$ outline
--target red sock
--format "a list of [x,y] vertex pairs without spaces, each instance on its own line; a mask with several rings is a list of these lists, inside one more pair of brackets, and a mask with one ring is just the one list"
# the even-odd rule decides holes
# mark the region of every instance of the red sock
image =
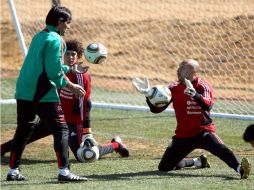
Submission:
[[111,142],[112,145],[114,150],[117,150],[119,148],[119,144],[116,142]]

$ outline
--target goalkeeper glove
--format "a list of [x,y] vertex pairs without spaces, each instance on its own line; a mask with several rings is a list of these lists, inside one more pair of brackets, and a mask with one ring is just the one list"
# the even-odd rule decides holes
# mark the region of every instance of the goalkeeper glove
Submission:
[[87,147],[91,147],[99,145],[98,144],[95,139],[94,139],[92,134],[86,134],[82,136],[82,144],[81,142],[80,147],[86,146]]
[[196,91],[193,86],[191,82],[189,82],[191,81],[185,78],[184,81],[185,79],[185,83],[187,87],[186,88],[184,91],[184,93],[192,97],[194,97],[196,93]]
[[144,78],[144,81],[142,81],[142,80],[138,78],[134,78],[132,81],[133,84],[136,89],[142,94],[143,94],[147,97],[151,96],[152,92],[151,88],[150,87],[149,80],[148,78]]

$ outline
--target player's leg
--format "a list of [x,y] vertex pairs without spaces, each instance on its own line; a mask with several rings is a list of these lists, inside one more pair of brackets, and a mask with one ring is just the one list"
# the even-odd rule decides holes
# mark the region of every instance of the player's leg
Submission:
[[193,149],[194,151],[194,147],[191,141],[192,140],[190,140],[186,138],[182,139],[183,138],[177,138],[173,137],[171,144],[168,146],[160,162],[158,167],[159,171],[169,171],[175,169],[179,169],[183,167],[185,167],[190,164],[194,164],[193,162],[191,163],[184,159]]
[[[99,152],[100,156],[100,158],[105,155],[112,153],[114,151],[115,151],[121,155],[123,157],[127,157],[129,156],[129,152],[126,145],[123,143],[120,137],[116,136],[111,141],[111,143],[109,143],[98,145]],[[92,106],[91,102],[92,101],[88,100],[86,106],[86,110],[85,119],[83,123],[83,134],[90,133],[91,133],[90,118],[90,113]]]
[[[29,144],[40,139],[50,135],[51,133],[52,135],[50,128],[46,126],[44,126],[44,124],[38,120],[39,121],[35,121],[35,123],[31,128],[31,134],[26,144]],[[5,153],[10,152],[12,142],[14,141],[12,140],[10,140],[0,145],[1,156],[4,156]]]
[[58,180],[61,181],[80,181],[87,180],[87,178],[78,176],[70,172],[69,168],[68,147],[68,140],[69,132],[68,127],[64,118],[63,112],[60,103],[39,103],[38,112],[38,114],[44,124],[50,127],[51,127],[52,132],[54,139],[54,149],[56,153],[59,171]]
[[98,145],[99,153],[99,158],[101,158],[106,155],[109,154],[113,153],[114,149],[113,145],[111,144],[113,143],[106,143],[108,144],[104,144]]
[[69,131],[69,146],[75,157],[77,161],[81,162],[78,157],[77,155],[77,151],[80,146],[81,140],[82,142],[83,129],[82,125],[71,124],[69,123],[66,125],[68,125]]
[[17,126],[13,141],[11,144],[10,162],[9,163],[10,169],[7,175],[7,181],[11,181],[15,180],[19,181],[21,180],[25,180],[26,178],[19,173],[19,167],[23,151],[28,140],[31,132],[31,128],[34,124],[33,121],[35,120],[36,116],[35,107],[33,103],[28,101],[17,100]]
[[201,141],[200,148],[204,149],[210,152],[225,162],[228,166],[232,168],[241,175],[241,178],[246,178],[249,176],[250,170],[251,165],[249,163],[247,159],[243,159],[242,164],[240,164],[240,162],[235,155],[223,142],[218,136],[216,133],[206,132],[205,132],[202,137],[203,137]]
[[121,157],[129,157],[129,151],[126,145],[124,144],[119,136],[117,136],[113,138],[110,143],[107,143],[98,145],[99,150],[100,154],[100,158],[106,155],[114,152],[114,151],[118,153]]
[[205,168],[209,168],[211,167],[206,155],[204,154],[203,154],[198,157],[194,158],[185,158],[178,163],[175,169],[179,169],[187,167]]
[[[83,130],[83,126],[81,125],[72,124],[68,124],[69,130],[69,146],[75,157],[77,161],[82,162],[78,157],[77,155],[77,151],[80,146],[80,144],[82,140]],[[102,145],[98,145],[99,152],[100,158],[104,155],[108,154],[113,152],[114,149],[113,148],[112,143],[108,144]]]
[[114,137],[111,141],[111,144],[113,148],[113,150],[120,154],[121,157],[129,157],[129,151],[127,147],[122,141],[122,139],[118,136]]
[[[69,130],[69,146],[75,157],[77,161],[80,161],[77,155],[77,151],[80,145],[82,139],[83,131],[83,126],[79,125],[72,124],[68,124]],[[112,153],[113,153],[114,150],[119,152],[120,156],[122,153],[122,157],[127,157],[129,154],[128,150],[119,137],[115,137],[114,140],[114,142],[112,142],[105,144],[98,145],[99,152],[100,158],[105,155]]]

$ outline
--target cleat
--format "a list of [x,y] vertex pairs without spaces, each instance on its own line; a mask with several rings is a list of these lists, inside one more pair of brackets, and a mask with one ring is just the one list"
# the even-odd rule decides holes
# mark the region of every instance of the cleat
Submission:
[[117,136],[113,138],[111,142],[116,142],[120,145],[119,146],[117,150],[114,150],[121,155],[123,157],[129,157],[129,152],[125,144],[123,144],[121,138],[118,136]]
[[243,159],[242,157],[240,171],[241,179],[247,179],[249,177],[251,170],[251,164],[248,159],[244,157]]
[[211,166],[206,155],[201,155],[198,159],[200,160],[201,164],[202,165],[198,168],[210,168]]
[[7,174],[7,176],[6,180],[9,181],[22,181],[27,180],[26,177],[25,177],[19,173],[17,174]]
[[74,182],[87,181],[88,179],[88,178],[81,176],[76,175],[72,173],[69,173],[69,174],[65,176],[60,174],[58,176],[58,181],[63,182]]

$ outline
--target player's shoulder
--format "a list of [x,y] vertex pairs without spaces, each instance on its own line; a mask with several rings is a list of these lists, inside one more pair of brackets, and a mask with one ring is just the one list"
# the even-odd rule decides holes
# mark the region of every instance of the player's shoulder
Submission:
[[64,41],[60,35],[57,33],[52,31],[48,33],[47,38],[49,40],[56,43],[62,43]]
[[77,73],[75,74],[76,78],[78,78],[79,81],[81,78],[85,81],[90,81],[91,79],[91,77],[89,71],[88,71],[84,73]]
[[198,86],[202,86],[204,88],[211,89],[211,85],[210,84],[206,79],[200,77],[196,77],[198,78],[194,79],[194,82],[195,80]]
[[64,42],[61,38],[61,36],[54,35],[53,32],[51,33],[52,32],[45,34],[44,37],[41,38],[44,38],[45,42],[45,45],[53,49],[58,49],[59,47],[63,47],[64,45],[63,41]]
[[178,81],[176,81],[168,85],[168,88],[171,90],[175,88],[180,85],[180,82]]
[[201,77],[197,77],[193,80],[199,83],[205,83],[209,84],[209,82],[205,79]]

